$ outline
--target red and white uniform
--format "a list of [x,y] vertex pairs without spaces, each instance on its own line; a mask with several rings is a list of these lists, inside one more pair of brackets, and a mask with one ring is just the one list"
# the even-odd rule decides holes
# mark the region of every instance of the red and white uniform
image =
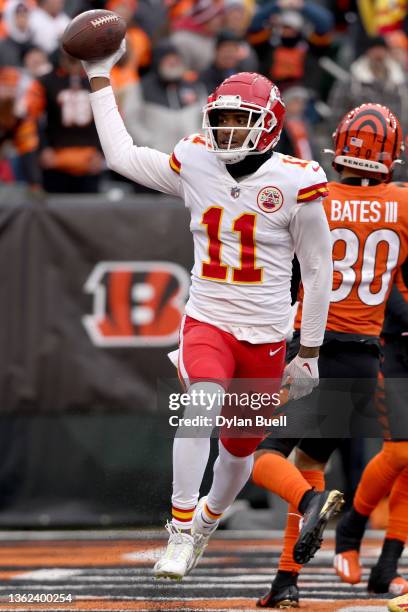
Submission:
[[[318,164],[305,162],[276,153],[253,174],[238,182],[230,175],[224,162],[207,150],[201,137],[194,136],[179,142],[170,160],[173,169],[180,173],[184,200],[191,213],[191,229],[194,239],[194,266],[192,272],[192,285],[185,313],[196,319],[210,323],[233,334],[236,338],[256,344],[284,339],[287,331],[290,308],[290,285],[294,244],[299,247],[299,226],[295,218],[301,207],[307,206],[305,199],[312,196],[316,199],[327,193],[325,174]],[[311,336],[309,342],[318,344],[318,339]]]
[[239,340],[257,344],[284,341],[289,321],[291,264],[295,251],[300,262],[305,293],[301,342],[307,346],[318,346],[323,338],[331,285],[331,264],[329,230],[320,200],[327,194],[325,173],[316,162],[307,162],[276,153],[253,174],[239,181],[232,178],[223,162],[203,145],[200,135],[180,141],[171,157],[151,149],[134,146],[118,112],[112,89],[108,87],[90,95],[99,136],[109,167],[135,181],[162,192],[182,197],[191,213],[191,229],[194,240],[195,261],[192,273],[192,286],[186,312],[190,317],[213,325],[231,334]]

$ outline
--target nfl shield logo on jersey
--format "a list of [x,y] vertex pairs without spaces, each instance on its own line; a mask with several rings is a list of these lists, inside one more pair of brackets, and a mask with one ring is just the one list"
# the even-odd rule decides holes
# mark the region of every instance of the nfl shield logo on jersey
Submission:
[[258,207],[263,211],[267,213],[271,213],[275,212],[280,209],[282,205],[284,200],[283,195],[279,188],[273,186],[269,186],[264,188],[258,193],[257,200]]
[[235,199],[237,199],[240,195],[240,187],[236,187],[238,186],[231,188],[231,196]]

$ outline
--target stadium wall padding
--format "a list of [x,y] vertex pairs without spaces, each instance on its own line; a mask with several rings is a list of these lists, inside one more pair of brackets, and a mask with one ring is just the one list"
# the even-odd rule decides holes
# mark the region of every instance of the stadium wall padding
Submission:
[[181,201],[165,197],[146,195],[113,202],[102,196],[51,197],[45,202],[0,202],[0,307],[3,324],[0,328],[1,361],[0,382],[0,485],[1,493],[0,522],[1,526],[158,524],[168,509],[171,478],[171,441],[163,429],[164,415],[159,413],[156,403],[157,378],[175,376],[175,371],[166,354],[175,347],[182,302],[185,298],[192,261],[192,241],[188,228],[188,215]]

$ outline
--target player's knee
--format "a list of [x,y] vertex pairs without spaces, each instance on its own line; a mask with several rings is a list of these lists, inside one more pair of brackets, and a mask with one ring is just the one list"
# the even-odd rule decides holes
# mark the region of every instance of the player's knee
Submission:
[[402,469],[408,465],[408,441],[402,441],[394,442],[390,441],[384,443],[383,451],[384,455],[393,467]]
[[298,469],[303,470],[307,470],[324,471],[325,467],[325,463],[319,462],[308,455],[303,451],[297,448],[295,458],[295,464]]
[[206,438],[211,436],[211,432],[217,424],[217,417],[221,414],[222,406],[222,401],[224,390],[222,386],[211,382],[204,382],[200,383],[195,383],[190,386],[187,393],[189,401],[185,407],[183,415],[180,419],[176,435],[177,437],[200,438]]
[[190,397],[190,401],[186,406],[184,413],[184,418],[192,418],[198,415],[202,415],[210,417],[214,420],[214,425],[216,425],[215,418],[220,415],[223,402],[224,389],[222,385],[214,382],[208,382],[204,381],[191,384],[188,389],[187,393]]
[[253,454],[259,444],[261,440],[260,438],[227,438],[222,436],[221,439],[222,444],[227,451],[232,455],[243,458]]

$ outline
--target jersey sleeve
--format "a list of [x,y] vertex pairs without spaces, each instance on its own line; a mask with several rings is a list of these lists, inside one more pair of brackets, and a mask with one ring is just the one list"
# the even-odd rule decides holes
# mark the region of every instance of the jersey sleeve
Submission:
[[322,204],[317,203],[310,206],[301,206],[299,212],[292,220],[289,228],[293,241],[295,252],[299,261],[304,292],[301,328],[301,344],[308,347],[319,346],[323,340],[330,301],[332,284],[332,253],[330,229]]
[[298,190],[297,199],[297,203],[301,204],[324,198],[328,196],[327,179],[325,172],[317,162],[310,162],[306,167]]
[[179,157],[181,157],[176,147],[169,159],[169,164],[171,169],[172,169],[175,174],[180,175],[181,173],[181,161],[179,161]]
[[189,161],[191,157],[191,147],[200,146],[205,148],[206,142],[202,134],[197,133],[186,137],[179,141],[175,147],[169,161],[170,166],[174,173],[181,176],[183,173],[183,160]]
[[108,87],[90,94],[90,98],[96,126],[108,167],[118,173],[140,184],[164,193],[172,195],[182,196],[181,176],[173,169],[170,156],[159,151],[145,147],[138,147],[134,145],[131,137],[127,131],[119,112],[112,88]]

